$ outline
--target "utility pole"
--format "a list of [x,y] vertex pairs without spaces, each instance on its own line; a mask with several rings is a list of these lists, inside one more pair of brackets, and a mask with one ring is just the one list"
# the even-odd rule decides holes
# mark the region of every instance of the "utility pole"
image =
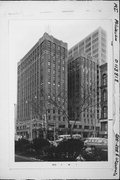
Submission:
[[45,140],[47,135],[47,133],[46,135],[47,129],[47,125],[46,118],[46,114],[44,114],[43,117],[43,124],[42,122],[43,126],[43,136]]
[[31,142],[33,138],[32,137],[32,104],[30,104],[30,137],[29,138]]
[[55,128],[56,123],[55,125],[55,119],[54,122],[54,142],[56,138],[55,137],[55,130],[56,126]]

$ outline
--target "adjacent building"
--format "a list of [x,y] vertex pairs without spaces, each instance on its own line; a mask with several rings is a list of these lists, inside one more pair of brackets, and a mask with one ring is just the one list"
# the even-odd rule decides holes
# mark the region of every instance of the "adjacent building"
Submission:
[[96,58],[96,62],[97,64],[98,62],[99,66],[105,63],[106,63],[107,59],[107,35],[105,30],[104,30],[100,27],[93,32],[87,36],[82,40],[75,45],[70,49],[68,53],[70,58],[70,56],[74,56],[79,53],[80,55],[85,54],[93,57]]
[[[99,134],[100,127],[100,123],[99,120],[101,117],[101,93],[100,88],[101,84],[100,80],[101,76],[100,67],[101,66],[106,63],[107,59],[107,36],[105,31],[100,27],[97,29],[82,40],[71,48],[68,53],[68,101],[72,101],[70,100],[71,94],[71,88],[74,95],[76,96],[72,96],[75,102],[74,105],[78,106],[78,108],[80,108],[79,103],[81,103],[81,99],[82,95],[79,89],[80,87],[78,86],[86,86],[88,81],[89,83],[91,80],[93,85],[96,90],[95,100],[94,113],[89,110],[84,110],[84,114],[82,111],[81,115],[82,116],[78,118],[79,120],[75,126],[78,132],[78,129],[82,134],[85,137],[90,135],[91,133],[91,127],[93,130],[94,134]],[[69,107],[69,102],[68,105],[68,112],[73,125],[74,127],[74,122],[76,118],[73,116]],[[75,67],[77,63],[77,60],[80,64],[80,68],[78,71],[76,67]],[[79,73],[79,77],[77,81],[77,78],[77,70]],[[90,74],[88,73],[91,73],[94,78],[90,78]],[[77,95],[77,91],[79,91],[80,97]],[[80,122],[79,122],[81,119],[82,123],[82,126]],[[69,69],[70,65],[71,66],[71,70]],[[93,122],[93,128],[92,125],[92,120]],[[71,64],[72,61],[72,66],[69,64]],[[73,76],[73,72],[74,70],[74,74]],[[77,99],[77,103],[76,101],[75,99]],[[81,132],[84,131],[84,133]],[[90,83],[88,86],[89,87]]]
[[68,62],[68,112],[70,123],[72,127],[73,131],[73,133],[77,133],[81,134],[82,137],[86,137],[99,134],[98,133],[100,128],[99,120],[97,118],[97,66],[96,59],[89,56],[74,55],[73,57],[69,57]]
[[101,86],[100,85],[101,89],[100,87],[101,91],[100,93],[101,95],[101,115],[100,122],[101,126],[100,133],[101,136],[106,137],[108,136],[108,92],[107,87],[108,89],[107,80],[107,63],[106,63],[100,66],[100,72],[101,76],[100,80]]
[[16,130],[17,134],[31,140],[36,137],[40,136],[44,136],[50,139],[60,134],[68,133],[68,127],[70,126],[74,133],[79,133],[83,137],[103,135],[104,136],[107,132],[107,98],[107,79],[107,40],[106,33],[100,26],[99,28],[75,45],[68,51],[66,43],[53,37],[46,33],[39,40],[33,47],[18,63],[17,73],[18,77],[17,82],[17,117]]
[[67,101],[65,101],[66,94],[67,90],[67,44],[51,36],[46,33],[44,33],[43,37],[39,39],[39,40],[34,46],[18,63],[18,69],[17,98],[17,133],[27,137],[31,136],[33,138],[39,135],[42,130],[46,128],[49,135],[58,131],[64,131],[67,126],[67,121],[65,116],[61,109],[67,111]]

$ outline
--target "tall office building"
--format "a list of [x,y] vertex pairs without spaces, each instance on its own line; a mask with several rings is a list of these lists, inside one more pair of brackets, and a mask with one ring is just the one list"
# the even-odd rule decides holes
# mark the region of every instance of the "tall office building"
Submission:
[[73,57],[69,57],[68,62],[68,112],[70,120],[70,123],[73,129],[73,131],[79,133],[83,137],[91,136],[92,135],[96,135],[99,130],[100,126],[99,122],[97,118],[97,66],[96,59],[91,57],[87,56],[74,55]]
[[[90,58],[94,59],[94,63],[95,63],[97,67],[96,72],[97,72],[95,76],[96,76],[95,81],[96,81],[95,83],[97,87],[97,106],[96,110],[97,114],[96,120],[98,123],[98,121],[101,117],[101,112],[100,103],[101,99],[100,94],[100,75],[101,77],[100,70],[100,65],[106,63],[107,59],[107,36],[105,31],[100,27],[97,29],[82,40],[71,48],[68,53],[68,65],[70,61],[70,59],[74,58],[74,60],[76,56],[83,56],[87,57],[88,61],[89,61]],[[68,82],[71,81],[69,78],[72,78],[68,75]],[[68,85],[68,93],[69,91],[69,83]],[[69,71],[68,73],[70,73]],[[92,72],[92,69],[91,70]],[[86,77],[86,74],[85,75]]]
[[69,53],[69,57],[78,54],[78,53],[82,55],[83,54],[85,54],[93,57],[96,58],[96,62],[100,65],[104,64],[105,62],[106,64],[107,58],[107,38],[106,31],[104,30],[100,27],[93,32],[87,36],[85,38],[75,45],[70,49],[68,55]]
[[[67,110],[67,105],[65,99],[60,97],[65,97],[67,90],[67,63],[66,59],[67,55],[67,44],[51,36],[46,33],[44,33],[43,37],[39,39],[39,40],[29,52],[22,58],[18,64],[18,76],[17,99],[17,120],[18,124],[17,129],[18,134],[22,134],[25,135],[29,134],[28,130],[30,127],[28,128],[30,122],[33,121],[32,126],[32,131],[42,128],[44,123],[45,125],[47,129],[52,131],[57,129],[62,130],[67,127],[67,123],[66,118],[59,108],[55,104],[56,101],[63,109]],[[43,121],[44,118],[44,122]],[[42,123],[42,127],[41,126]]]

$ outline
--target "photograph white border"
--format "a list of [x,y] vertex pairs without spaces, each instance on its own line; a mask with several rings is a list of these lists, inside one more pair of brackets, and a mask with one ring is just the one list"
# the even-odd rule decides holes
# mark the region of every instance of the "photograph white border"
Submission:
[[[8,114],[5,115],[8,117],[7,122],[5,122],[5,127],[6,125],[8,131],[6,134],[8,142],[7,147],[8,147],[7,162],[8,162],[7,167],[10,171],[8,174],[13,171],[13,172],[17,171],[18,173],[22,171],[26,171],[25,177],[28,177],[28,172],[30,173],[29,175],[30,177],[31,172],[40,170],[49,172],[50,170],[54,172],[56,178],[55,169],[57,173],[58,169],[63,172],[66,170],[70,170],[66,177],[64,176],[66,173],[61,174],[57,177],[72,178],[76,178],[76,174],[78,177],[86,178],[91,172],[97,171],[93,174],[92,172],[92,178],[99,174],[99,177],[111,177],[113,178],[117,176],[113,176],[114,168],[114,134],[119,132],[118,123],[119,118],[118,111],[114,113],[113,110],[114,105],[119,107],[119,103],[117,97],[119,96],[118,89],[118,84],[114,86],[114,61],[111,61],[111,63],[108,63],[108,111],[108,132],[109,130],[108,137],[109,142],[108,145],[108,162],[68,162],[70,163],[64,162],[59,162],[55,163],[47,162],[30,162],[32,163],[27,162],[23,163],[24,162],[14,162],[14,112],[11,112],[12,108],[10,104],[10,99],[9,95],[12,93],[10,85],[11,79],[10,80],[9,60],[9,56],[7,53],[5,56],[6,59],[5,64],[7,68],[8,72],[6,74],[6,78],[9,85],[9,89],[7,98],[6,103],[7,103],[9,99],[9,103],[6,107]],[[3,26],[2,30],[3,30],[5,35],[3,41],[8,44],[4,46],[7,48],[2,50],[6,51],[4,52],[9,52],[9,24],[10,20],[14,20],[27,19],[31,20],[36,19],[51,19],[69,19],[73,20],[76,19],[80,19],[79,17],[84,14],[84,19],[94,17],[94,19],[107,19],[112,21],[113,35],[113,45],[115,45],[113,48],[113,60],[116,53],[116,58],[118,59],[119,55],[116,50],[119,50],[118,43],[114,44],[114,19],[119,17],[114,13],[114,3],[119,3],[114,1],[112,2],[15,2],[1,3],[0,9],[2,10],[0,14],[1,20]],[[54,176],[46,176],[50,173],[44,175],[41,173],[40,177],[44,178],[45,177],[50,178]],[[112,98],[114,93],[115,88],[117,88],[117,92],[115,95],[115,99]],[[109,174],[100,174],[107,170],[108,169]],[[78,173],[75,174],[71,174],[74,170]],[[78,171],[82,172],[79,177]],[[106,7],[109,9],[106,12]],[[88,174],[85,174],[87,170]],[[114,122],[114,127],[112,126]],[[36,178],[38,176],[35,174]],[[115,126],[117,122],[117,126]]]

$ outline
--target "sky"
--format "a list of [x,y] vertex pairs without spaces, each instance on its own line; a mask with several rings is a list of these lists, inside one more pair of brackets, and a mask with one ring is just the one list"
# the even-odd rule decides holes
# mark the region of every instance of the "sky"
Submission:
[[[78,8],[77,4],[74,6],[70,6],[70,9],[74,7],[76,11],[76,14],[72,13],[73,17],[68,14],[68,16],[61,14],[59,6],[54,6],[57,7],[56,11],[59,16],[55,16],[51,18],[49,18],[49,14],[47,14],[48,19],[47,17],[46,19],[44,14],[43,18],[34,18],[34,15],[30,18],[19,18],[11,19],[9,22],[9,52],[10,58],[9,62],[10,76],[12,86],[11,87],[13,99],[12,102],[16,103],[17,101],[17,62],[19,62],[26,54],[38,41],[43,35],[46,32],[51,35],[58,39],[68,43],[68,49],[69,49],[77,43],[83,39],[98,28],[98,27],[102,27],[107,33],[108,38],[108,57],[111,50],[110,49],[112,38],[112,26],[111,21],[112,20],[108,19],[110,12],[106,11],[107,5],[106,7],[101,4],[103,9],[104,9],[104,13],[100,15],[100,13],[98,9],[100,9],[99,5],[97,6],[92,6],[95,5],[90,3],[88,7],[87,12],[85,11],[84,13],[84,11],[86,7],[84,4]],[[63,3],[61,7],[62,9],[65,5]],[[103,15],[108,17],[104,19]],[[47,12],[50,7],[48,8],[47,6]],[[42,11],[42,6],[40,6]],[[51,4],[52,6],[53,8],[53,4]],[[31,9],[30,14],[32,11]],[[47,13],[42,13],[45,14]]]
[[110,40],[111,33],[111,29],[110,26],[111,22],[108,20],[60,20],[20,20],[16,21],[12,21],[10,24],[11,45],[12,46],[15,53],[15,57],[16,61],[19,61],[34,45],[43,35],[45,31],[46,32],[51,35],[58,39],[68,43],[68,49],[69,49],[88,35],[95,30],[100,26],[106,31],[108,35],[108,39]]
[[57,20],[20,20],[16,21],[16,20],[10,22],[10,29],[9,27],[10,35],[10,50],[12,61],[12,67],[14,74],[14,80],[13,78],[14,84],[14,95],[15,93],[14,100],[16,104],[16,98],[17,88],[16,90],[17,84],[17,62],[24,57],[24,56],[35,44],[43,35],[45,31],[46,32],[58,39],[68,43],[68,49],[69,49],[88,35],[94,31],[100,26],[105,30],[106,30],[108,38],[108,47],[110,44],[112,39],[111,32],[111,22],[108,20]]

